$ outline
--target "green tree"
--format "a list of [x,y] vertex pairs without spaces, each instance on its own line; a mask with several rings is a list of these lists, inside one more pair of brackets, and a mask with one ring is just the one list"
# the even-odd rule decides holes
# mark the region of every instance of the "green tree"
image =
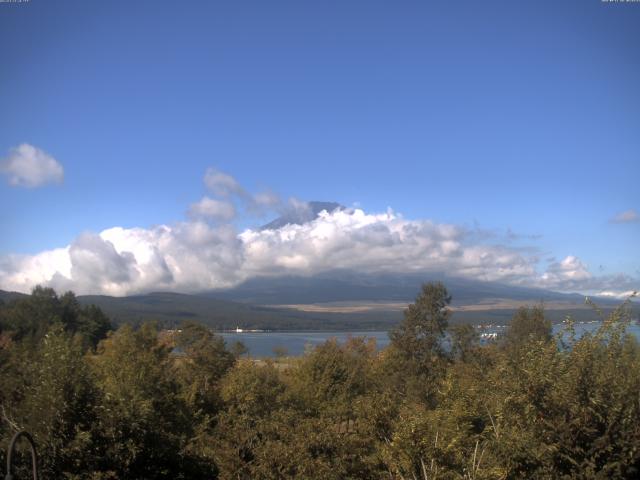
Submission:
[[576,340],[569,349],[561,349],[553,342],[542,339],[534,342],[528,335],[524,339],[526,348],[506,348],[501,353],[501,359],[485,378],[484,389],[488,409],[493,412],[498,438],[494,444],[496,458],[508,478],[635,478],[640,472],[640,403],[637,398],[640,387],[640,351],[636,339],[625,333],[626,321],[620,318],[622,311],[616,310],[593,335],[587,334]]
[[214,334],[206,327],[194,322],[185,322],[176,336],[175,343],[178,354],[173,357],[174,375],[180,387],[180,398],[186,403],[190,417],[190,423],[196,433],[189,442],[189,449],[194,452],[206,456],[209,448],[203,444],[208,441],[210,432],[214,425],[215,417],[222,405],[220,390],[220,381],[227,371],[232,368],[236,360],[235,355],[227,350],[223,338]]
[[423,284],[421,291],[414,303],[405,310],[403,320],[398,327],[390,332],[391,345],[385,356],[389,377],[394,388],[402,394],[416,395],[427,402],[434,402],[437,381],[442,378],[446,369],[447,357],[443,342],[451,313],[448,307],[451,298],[443,284],[439,282]]
[[187,402],[196,408],[212,414],[216,412],[219,401],[218,383],[223,376],[234,364],[236,360],[234,354],[227,350],[223,338],[215,334],[205,326],[192,322],[184,322],[176,338],[175,345],[182,353],[174,362]]
[[546,342],[551,340],[552,336],[552,326],[551,321],[545,318],[544,308],[541,304],[531,307],[520,307],[514,315],[507,329],[505,337],[507,345],[512,346],[521,346],[530,342],[541,341]]
[[18,430],[26,430],[32,434],[38,446],[42,475],[47,478],[58,478],[90,471],[96,467],[99,458],[95,455],[98,439],[94,430],[100,396],[85,359],[80,335],[73,337],[63,329],[62,324],[54,324],[39,342],[37,349],[31,348],[30,344],[14,345],[10,368],[4,371],[2,408],[4,418],[10,428],[6,432],[2,443],[7,444],[10,436]]
[[340,345],[334,338],[318,346],[310,353],[301,358],[297,367],[291,374],[291,391],[297,402],[299,407],[308,414],[315,415],[325,412],[337,418],[341,416],[346,417],[352,415],[353,405],[354,400],[365,393],[368,387],[372,387],[372,383],[370,371],[371,359],[375,352],[375,344],[366,342],[361,338],[352,338],[344,345]]
[[159,342],[157,328],[151,324],[144,324],[139,330],[124,325],[99,345],[98,353],[91,360],[98,379],[98,385],[103,394],[103,402],[99,411],[99,428],[106,441],[103,447],[103,471],[111,473],[116,478],[208,478],[215,470],[215,465],[203,470],[201,460],[193,457],[186,447],[188,438],[194,433],[187,407],[180,393],[179,383],[175,380],[172,371],[171,346]]
[[467,362],[473,359],[478,350],[480,337],[477,331],[472,325],[466,324],[456,325],[450,327],[449,330],[451,337],[451,357],[462,362]]
[[214,433],[217,445],[215,453],[216,462],[220,468],[221,478],[256,478],[252,474],[257,456],[265,440],[263,429],[269,418],[282,408],[282,397],[286,387],[279,377],[278,372],[271,363],[257,366],[250,360],[241,360],[228,373],[223,380],[221,392],[225,405],[225,410],[221,413]]
[[11,301],[0,308],[0,329],[9,332],[15,340],[30,339],[36,343],[48,330],[51,326],[57,323],[62,325],[67,332],[82,334],[84,344],[88,347],[95,347],[100,340],[113,328],[106,315],[95,305],[81,306],[74,293],[69,291],[59,297],[53,289],[37,286],[33,290],[31,295]]

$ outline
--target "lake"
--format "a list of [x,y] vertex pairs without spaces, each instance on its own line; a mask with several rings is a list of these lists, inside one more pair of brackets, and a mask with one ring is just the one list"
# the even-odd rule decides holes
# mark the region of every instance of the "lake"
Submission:
[[[245,332],[241,333],[227,332],[221,333],[228,345],[240,340],[249,350],[249,355],[253,357],[274,357],[274,348],[285,348],[288,355],[300,356],[308,349],[323,343],[329,339],[336,338],[340,343],[344,342],[350,337],[361,337],[374,338],[379,349],[386,347],[390,342],[387,331],[302,331],[298,332]],[[599,321],[589,323],[579,323],[575,325],[576,334],[579,336],[586,332],[595,331],[600,325]],[[484,333],[503,333],[506,327],[498,326],[484,329]],[[640,340],[640,325],[633,323],[628,329]],[[562,328],[563,324],[558,324],[553,326],[555,334]]]

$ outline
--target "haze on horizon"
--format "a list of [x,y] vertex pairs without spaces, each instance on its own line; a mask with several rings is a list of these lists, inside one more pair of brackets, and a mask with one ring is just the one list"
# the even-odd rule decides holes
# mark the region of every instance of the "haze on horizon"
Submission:
[[[260,3],[243,4],[194,2],[188,6],[147,2],[71,2],[0,4],[0,102],[3,106],[0,134],[0,227],[0,289],[28,292],[36,283],[79,292],[121,295],[160,290],[190,292],[229,287],[260,275],[313,275],[342,268],[359,272],[445,272],[452,276],[588,294],[624,296],[640,288],[640,198],[636,187],[640,172],[640,66],[640,5],[577,1],[559,2],[410,2],[398,9],[384,2]],[[279,216],[307,211],[311,199],[346,205],[303,224],[264,230],[258,228]]]

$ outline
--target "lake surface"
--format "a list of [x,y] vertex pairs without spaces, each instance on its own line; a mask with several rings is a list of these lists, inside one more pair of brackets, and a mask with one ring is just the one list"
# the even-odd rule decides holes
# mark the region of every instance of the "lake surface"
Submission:
[[[288,355],[303,355],[306,349],[310,349],[334,337],[339,342],[344,342],[350,337],[363,337],[375,339],[378,349],[386,347],[390,342],[387,331],[305,331],[303,332],[245,332],[241,333],[229,332],[221,333],[228,345],[236,341],[242,342],[249,350],[249,355],[253,357],[275,357],[274,348],[285,348]],[[578,337],[586,332],[595,331],[600,325],[599,321],[590,323],[579,323],[574,326]],[[479,330],[486,333],[503,333],[505,329],[502,325]],[[628,332],[633,333],[640,341],[640,325],[634,323],[629,326]],[[554,334],[564,327],[562,324],[554,325]]]

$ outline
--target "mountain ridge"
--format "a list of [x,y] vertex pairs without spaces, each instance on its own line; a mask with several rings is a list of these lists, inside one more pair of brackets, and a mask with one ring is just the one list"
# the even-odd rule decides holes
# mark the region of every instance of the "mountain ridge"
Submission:
[[[231,289],[209,291],[192,294],[173,292],[153,292],[122,297],[113,297],[105,295],[78,295],[79,303],[97,305],[117,324],[125,323],[138,324],[153,319],[165,327],[175,327],[185,320],[195,320],[218,330],[234,329],[238,327],[271,330],[379,330],[391,328],[402,319],[403,305],[413,302],[423,282],[442,280],[452,296],[453,323],[493,323],[506,324],[520,305],[543,302],[550,306],[546,314],[554,322],[562,321],[568,313],[578,320],[596,318],[584,301],[584,296],[524,287],[516,287],[494,283],[448,277],[443,274],[362,274],[345,271],[335,271],[312,277],[293,276],[253,278]],[[6,303],[27,296],[17,292],[0,291],[0,300]],[[604,298],[594,298],[604,311],[609,311],[620,302]]]

